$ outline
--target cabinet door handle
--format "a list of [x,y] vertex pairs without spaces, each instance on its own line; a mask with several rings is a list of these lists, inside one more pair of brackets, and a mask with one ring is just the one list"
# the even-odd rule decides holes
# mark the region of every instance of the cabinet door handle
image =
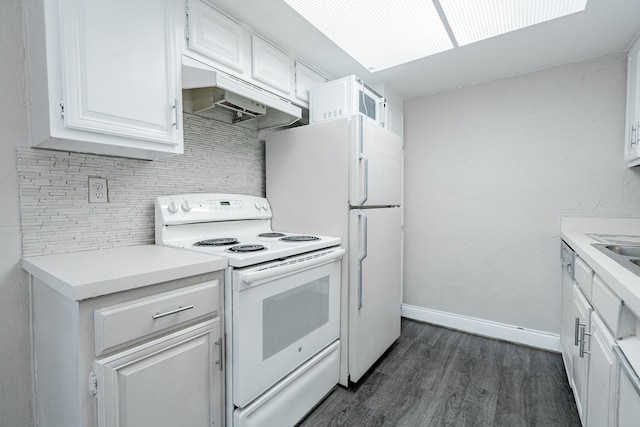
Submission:
[[220,371],[224,370],[223,369],[223,345],[223,340],[224,339],[220,338],[214,343],[217,347],[218,351],[218,359],[215,363],[217,364]]
[[586,325],[581,325],[580,328],[580,338],[579,357],[583,359],[585,354],[590,354],[590,351],[586,351],[585,348],[585,335],[589,336],[593,335],[590,333],[586,333]]
[[578,346],[580,342],[580,329],[581,325],[579,317],[575,317],[574,332],[574,346]]
[[157,313],[151,317],[154,319],[154,320],[163,317],[178,313],[184,311],[195,308],[194,307],[194,305],[190,305],[186,306],[181,306],[175,309],[165,312],[161,313]]
[[640,123],[635,123],[637,124],[633,124],[632,127],[630,134],[630,145],[633,146],[637,144],[638,142],[638,136],[637,138],[638,130],[637,125],[640,124]]
[[174,99],[174,103],[172,107],[174,113],[174,117],[175,121],[173,125],[175,126],[176,130],[179,130],[179,112],[177,99]]

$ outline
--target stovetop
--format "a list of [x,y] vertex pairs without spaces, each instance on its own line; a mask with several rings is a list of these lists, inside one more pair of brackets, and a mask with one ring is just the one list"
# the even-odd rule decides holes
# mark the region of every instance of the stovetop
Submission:
[[[227,257],[230,267],[245,267],[339,245],[341,241],[339,237],[319,236],[306,233],[296,233],[271,229],[271,209],[266,199],[252,196],[221,194],[191,194],[187,195],[158,197],[156,201],[156,244],[192,250]],[[240,247],[251,249],[246,252],[236,252],[231,249]]]

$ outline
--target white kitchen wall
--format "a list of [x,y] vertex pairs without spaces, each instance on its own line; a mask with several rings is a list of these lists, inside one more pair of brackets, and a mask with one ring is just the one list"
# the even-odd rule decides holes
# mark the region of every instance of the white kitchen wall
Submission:
[[561,276],[559,257],[560,216],[640,217],[640,168],[628,170],[623,162],[626,56],[620,54],[410,100],[405,103],[405,241],[404,302],[410,305],[552,333],[559,333],[560,284]]
[[3,205],[0,214],[0,427],[26,427],[32,425],[31,397],[31,381],[28,330],[28,290],[24,274],[20,266],[21,246],[18,186],[16,168],[16,146],[26,146],[28,136],[25,95],[26,83],[24,61],[24,47],[21,19],[21,0],[6,0],[0,2],[0,85],[1,100],[0,105],[0,199]]
[[[140,244],[154,244],[154,198],[159,195],[205,192],[240,193],[265,196],[264,142],[259,141],[257,132],[186,114],[184,118],[185,154],[161,160],[150,161],[26,148],[18,148],[17,170],[19,178],[23,241],[23,256],[29,256]],[[88,179],[91,175],[107,178],[109,203],[88,203]]]

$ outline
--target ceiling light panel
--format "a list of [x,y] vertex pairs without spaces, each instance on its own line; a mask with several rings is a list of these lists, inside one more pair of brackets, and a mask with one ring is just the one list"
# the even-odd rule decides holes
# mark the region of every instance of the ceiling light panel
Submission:
[[536,24],[585,10],[587,0],[439,0],[442,8],[458,44],[461,46]]
[[291,7],[357,61],[370,71],[375,72],[449,49],[454,47],[439,16],[431,0],[287,0],[283,0]]

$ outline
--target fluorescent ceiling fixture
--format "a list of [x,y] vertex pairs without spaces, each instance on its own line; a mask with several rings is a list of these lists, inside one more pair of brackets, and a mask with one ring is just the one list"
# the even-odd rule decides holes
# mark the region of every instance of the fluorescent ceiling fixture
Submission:
[[291,7],[342,49],[371,72],[375,72],[453,48],[453,45],[434,5],[430,0],[283,0]]
[[440,0],[441,6],[459,46],[466,45],[481,40],[578,12],[583,11],[586,6],[587,0]]

